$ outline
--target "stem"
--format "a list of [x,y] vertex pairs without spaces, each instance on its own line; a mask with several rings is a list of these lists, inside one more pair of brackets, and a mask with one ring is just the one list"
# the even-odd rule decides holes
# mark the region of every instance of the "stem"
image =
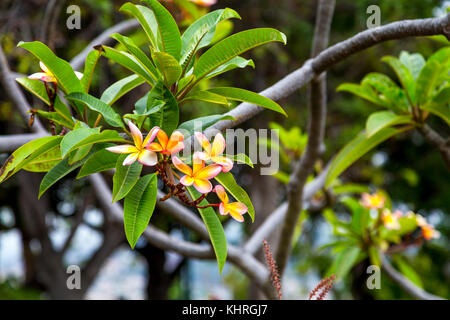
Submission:
[[103,115],[99,114],[94,124],[94,128],[98,126],[100,121],[101,121],[102,117],[102,116]]

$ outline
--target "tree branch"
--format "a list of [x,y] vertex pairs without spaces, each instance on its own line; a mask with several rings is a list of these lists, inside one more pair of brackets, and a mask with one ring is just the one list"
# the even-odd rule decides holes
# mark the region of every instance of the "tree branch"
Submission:
[[425,124],[421,127],[419,127],[419,130],[430,144],[434,146],[439,150],[444,161],[448,169],[450,170],[450,138],[445,139],[430,127],[426,124]]
[[[278,244],[276,255],[276,259],[281,277],[282,276],[290,254],[295,227],[303,206],[303,193],[305,184],[309,175],[313,173],[315,163],[319,157],[320,153],[320,149],[324,136],[326,120],[327,99],[326,96],[326,75],[323,74],[313,79],[311,83],[309,94],[309,103],[308,105],[310,116],[308,120],[308,142],[305,151],[300,160],[296,165],[290,179],[288,186],[288,206]],[[335,4],[335,0],[320,0],[318,4],[316,23],[312,51],[312,58],[324,50],[328,44],[329,35]]]

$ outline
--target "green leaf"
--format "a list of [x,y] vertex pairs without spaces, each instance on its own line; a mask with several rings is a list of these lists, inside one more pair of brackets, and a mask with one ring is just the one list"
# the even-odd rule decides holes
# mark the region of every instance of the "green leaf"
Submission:
[[180,63],[184,64],[189,57],[193,55],[199,50],[209,45],[213,39],[216,29],[217,24],[222,21],[233,18],[241,19],[237,12],[228,8],[216,10],[205,15],[200,18],[193,23],[186,29],[181,38],[182,40],[182,47]]
[[422,106],[421,109],[428,111],[433,114],[441,118],[449,125],[450,125],[450,106],[447,104],[443,104],[429,103],[427,104]]
[[10,157],[5,161],[3,165],[0,169],[0,183],[4,181],[9,178],[23,167],[30,163],[38,157],[51,149],[61,141],[62,137],[58,136],[47,136],[45,137],[39,138],[29,142],[22,146],[12,153]]
[[387,127],[390,127],[401,124],[413,124],[412,115],[397,115],[389,111],[380,111],[371,114],[368,119],[366,123],[366,133],[368,137],[372,136],[381,130]]
[[345,278],[345,277],[351,269],[357,260],[358,256],[359,255],[361,251],[359,247],[352,246],[346,248],[338,253],[335,260],[334,265],[335,263],[335,270],[336,278],[341,279]]
[[180,33],[176,22],[172,16],[166,8],[160,3],[156,0],[142,0],[150,6],[154,14],[159,27],[159,35],[162,43],[162,47],[163,51],[171,55],[178,61],[180,57],[181,47],[182,46]]
[[73,120],[69,121],[65,118],[59,113],[55,112],[48,112],[37,109],[32,109],[29,113],[36,114],[41,117],[52,121],[56,123],[69,129],[73,129],[74,125],[74,124]]
[[127,196],[127,195],[131,190],[137,182],[139,180],[143,165],[137,161],[131,165],[127,166],[123,166],[123,162],[128,155],[121,155],[118,159],[116,163],[116,171],[113,177],[113,203],[120,200]]
[[77,176],[77,179],[88,176],[95,173],[113,169],[116,167],[116,164],[120,154],[113,153],[104,149],[95,153],[88,158],[79,172]]
[[208,116],[202,117],[187,121],[181,124],[178,128],[187,132],[183,132],[185,139],[190,136],[196,131],[201,132],[213,125],[219,121],[224,120],[235,120],[235,118],[231,116],[225,115],[210,115],[212,116]]
[[222,172],[214,178],[238,201],[244,203],[248,209],[248,213],[254,223],[255,211],[252,203],[248,195],[245,190],[238,185],[235,180],[233,175],[229,172],[225,173],[226,172]]
[[74,71],[70,64],[66,61],[57,57],[47,46],[40,42],[35,41],[33,42],[20,42],[17,46],[27,50],[33,54],[37,58],[44,63],[44,64],[53,74],[57,80],[59,86],[65,93],[78,92],[83,91],[83,87],[80,80],[76,76]]
[[51,149],[44,153],[43,153],[31,161],[24,165],[22,169],[31,172],[47,172],[58,163],[62,160],[59,145],[56,145]]
[[82,165],[82,162],[78,162],[72,165],[69,165],[69,159],[67,158],[61,161],[49,171],[47,173],[42,180],[40,186],[38,199],[52,186],[58,181]]
[[401,256],[396,255],[392,257],[395,264],[403,275],[410,280],[416,285],[421,288],[423,288],[423,283],[420,276],[415,270],[415,269],[406,262]]
[[152,94],[155,99],[165,102],[160,111],[150,114],[151,126],[157,126],[164,130],[169,136],[178,126],[179,120],[179,111],[178,104],[175,98],[167,87],[163,83],[159,82],[152,90]]
[[140,66],[144,68],[147,72],[153,79],[152,85],[154,85],[158,78],[158,72],[153,63],[145,53],[139,48],[136,45],[131,38],[126,37],[117,33],[110,36],[123,45],[130,53],[140,64]]
[[71,165],[74,163],[84,159],[90,152],[93,146],[94,145],[90,144],[77,148],[75,151],[71,153],[69,153],[68,157],[69,161],[68,164]]
[[410,54],[406,51],[402,51],[400,54],[399,58],[402,64],[407,67],[410,72],[412,75],[414,80],[417,80],[421,70],[425,64],[425,60],[422,55],[418,53]]
[[92,50],[94,51],[89,52],[88,56],[86,57],[84,69],[83,77],[81,80],[81,82],[84,88],[85,88],[84,92],[89,92],[89,90],[94,72],[96,66],[100,57],[101,57],[101,53],[97,50]]
[[387,56],[382,58],[382,61],[386,63],[393,69],[397,76],[400,82],[413,103],[415,103],[415,80],[409,69],[397,58],[392,56]]
[[[219,272],[222,273],[223,267],[226,261],[227,255],[227,244],[223,227],[215,211],[210,207],[203,209],[198,208],[198,210],[208,231],[218,264]],[[198,199],[201,195],[195,188],[191,187],[186,188],[192,199]],[[208,200],[203,200],[200,204],[200,206],[204,206],[208,205]]]
[[447,84],[437,92],[435,96],[433,98],[433,102],[441,104],[446,104],[450,102],[450,85],[448,84]]
[[181,104],[191,101],[201,101],[224,105],[226,106],[230,106],[230,104],[226,98],[220,95],[211,92],[207,90],[202,90],[204,91],[196,91],[192,92],[185,97],[180,103]]
[[339,86],[335,91],[339,92],[343,91],[351,93],[379,106],[388,108],[389,104],[382,100],[371,86],[366,83],[364,84],[360,84],[344,83]]
[[68,153],[73,150],[74,150],[74,146],[75,146],[81,141],[95,134],[100,130],[96,129],[88,128],[81,127],[83,128],[78,128],[68,133],[63,137],[60,146],[61,144],[61,154],[62,158],[65,158]]
[[120,51],[110,47],[102,45],[100,50],[102,50],[105,57],[119,64],[138,75],[147,81],[151,85],[153,86],[155,81],[153,77],[141,64],[134,56],[126,52]]
[[278,112],[286,116],[287,116],[286,112],[283,110],[279,104],[265,97],[254,92],[238,88],[226,87],[219,87],[215,88],[212,88],[207,91],[221,95],[231,100],[242,101],[258,105],[262,107],[273,111]]
[[138,75],[131,75],[114,83],[104,91],[100,99],[102,101],[109,105],[111,105],[119,99],[124,95],[133,89],[145,82],[143,78]]
[[203,54],[199,59],[194,69],[194,74],[198,81],[212,72],[220,66],[234,58],[251,49],[263,44],[274,41],[278,41],[286,44],[286,36],[277,30],[269,28],[258,28],[237,33],[217,43]]
[[230,158],[235,162],[245,164],[253,168],[254,168],[253,162],[252,161],[246,154],[242,153],[235,155],[224,155],[229,158]]
[[80,92],[74,92],[67,96],[66,95],[66,99],[79,102],[85,104],[88,108],[101,114],[107,123],[111,125],[111,126],[124,128],[123,122],[119,114],[115,112],[113,108],[104,102],[99,99],[92,96],[86,93]]
[[366,133],[362,132],[342,149],[333,160],[329,169],[326,180],[326,188],[346,169],[365,154],[384,141],[410,128],[393,129],[388,127],[381,130],[368,138]]
[[148,8],[144,6],[139,5],[135,5],[129,2],[123,5],[119,10],[127,13],[135,17],[139,22],[143,28],[153,48],[158,49],[158,44],[157,40],[158,34],[158,25],[153,11]]
[[127,239],[133,250],[139,238],[147,227],[154,211],[157,197],[157,179],[155,174],[149,174],[140,179],[126,197],[124,203],[124,226]]
[[[126,143],[126,140],[120,136],[118,132],[113,130],[105,130],[100,133],[96,131],[92,131],[89,135],[84,137],[83,135],[77,134],[78,140],[77,138],[74,142],[71,137],[71,139],[65,143],[65,145],[63,157],[70,152],[79,148],[85,147],[89,146],[93,144],[111,142]],[[66,135],[66,136],[73,132],[78,132],[75,130]],[[88,130],[93,130],[91,129],[85,129]]]
[[172,55],[162,52],[152,52],[152,56],[158,68],[163,75],[165,84],[168,87],[172,86],[176,82],[177,82],[181,75],[182,69],[178,62]]
[[450,53],[450,48],[446,47],[438,51],[429,58],[426,63],[423,67],[417,79],[416,84],[416,95],[417,103],[421,106],[425,105],[433,94],[436,88],[440,86],[442,81],[444,77],[448,76],[449,69]]
[[248,66],[255,68],[255,64],[254,64],[253,60],[249,59],[249,60],[243,58],[239,56],[237,56],[219,67],[210,73],[204,78],[209,79],[221,74],[237,68],[244,68]]
[[368,249],[368,253],[370,260],[371,264],[376,266],[381,267],[381,258],[379,250],[374,246],[370,246]]

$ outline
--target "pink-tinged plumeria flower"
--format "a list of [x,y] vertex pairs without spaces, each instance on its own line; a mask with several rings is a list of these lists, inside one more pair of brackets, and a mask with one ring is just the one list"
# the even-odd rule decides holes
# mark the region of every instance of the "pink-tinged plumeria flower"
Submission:
[[215,137],[212,146],[204,134],[196,131],[195,136],[205,151],[206,152],[198,152],[198,156],[203,160],[206,161],[210,160],[215,163],[221,165],[223,168],[223,172],[227,172],[231,170],[233,166],[233,162],[231,159],[221,156],[225,150],[226,144],[225,140],[222,134],[218,133]]
[[243,222],[244,220],[243,216],[248,210],[247,206],[244,203],[238,202],[229,203],[229,199],[227,194],[224,189],[221,185],[217,185],[214,189],[214,191],[222,202],[221,202],[219,207],[219,211],[221,215],[225,215],[230,214],[230,216],[239,222]]
[[370,209],[380,209],[384,207],[385,201],[385,197],[378,192],[375,193],[371,195],[367,193],[363,193],[361,198],[360,203],[363,207]]
[[222,166],[215,164],[209,165],[205,167],[205,162],[202,160],[194,156],[193,167],[192,169],[177,157],[173,155],[172,162],[176,168],[180,171],[186,175],[180,179],[180,183],[186,186],[194,186],[199,192],[203,194],[208,193],[212,190],[212,185],[209,180],[213,178],[219,174],[222,170]]
[[398,221],[398,213],[390,213],[392,212],[388,209],[384,209],[382,213],[381,218],[383,223],[386,228],[392,230],[396,230],[400,229],[400,225]]
[[135,145],[123,145],[106,148],[110,152],[122,154],[129,154],[129,156],[124,160],[123,165],[125,166],[133,164],[136,160],[144,165],[149,166],[154,166],[158,161],[157,154],[144,148],[154,140],[159,130],[159,127],[155,127],[151,129],[144,141],[141,132],[136,125],[129,121],[128,124]]
[[[51,82],[55,83],[57,82],[56,78],[52,72],[48,69],[42,61],[40,61],[40,67],[43,72],[35,73],[29,76],[28,78],[31,79],[35,79],[40,80],[46,82]],[[79,72],[75,71],[76,76],[81,80],[83,76],[83,74]]]
[[217,3],[217,0],[189,0],[192,2],[198,5],[206,7],[209,7]]
[[159,152],[165,155],[170,155],[180,152],[184,147],[184,137],[182,133],[178,131],[173,132],[169,140],[167,134],[166,134],[161,128],[157,134],[158,142],[154,142],[146,146],[147,149],[154,152]]
[[440,237],[440,232],[434,229],[434,227],[429,224],[428,223],[424,217],[417,213],[416,217],[416,221],[417,225],[421,227],[423,237],[427,240],[435,239]]

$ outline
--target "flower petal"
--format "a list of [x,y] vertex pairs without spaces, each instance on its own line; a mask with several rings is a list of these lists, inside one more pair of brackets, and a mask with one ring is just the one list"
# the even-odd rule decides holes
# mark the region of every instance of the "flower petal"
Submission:
[[51,74],[51,72],[50,71],[42,61],[40,61],[39,64],[42,71],[47,74]]
[[80,72],[76,71],[75,70],[75,74],[80,81],[83,77],[84,75],[84,74]]
[[144,150],[140,152],[138,159],[139,162],[144,165],[149,166],[155,166],[158,161],[157,155],[155,152],[144,149]]
[[195,132],[195,136],[198,141],[203,148],[209,156],[211,153],[211,145],[208,140],[206,136],[203,133],[199,132]]
[[53,77],[48,75],[48,74],[41,72],[37,73],[34,73],[27,77],[30,79],[37,80],[41,80],[47,82],[51,82],[51,80]]
[[207,193],[211,192],[212,188],[212,185],[210,181],[202,179],[194,179],[194,186],[199,192],[204,194]]
[[160,128],[158,127],[153,127],[147,135],[143,142],[143,146],[145,147],[149,144],[152,143],[155,138],[160,130]]
[[226,193],[224,188],[220,185],[216,185],[214,189],[214,191],[222,202],[222,203],[227,204],[228,204],[229,200],[227,193]]
[[240,202],[235,202],[227,205],[226,206],[228,210],[230,215],[236,220],[240,222],[243,222],[244,220],[245,219],[241,216],[246,213],[248,209],[245,204],[244,204]]
[[223,167],[223,172],[229,172],[233,167],[233,162],[231,159],[221,156],[217,156],[210,159],[214,162],[214,163],[219,164]]
[[167,146],[169,138],[168,137],[166,133],[161,129],[160,129],[157,134],[157,137],[159,142],[165,151],[167,148]]
[[175,156],[173,157],[172,158],[172,162],[177,169],[185,174],[189,176],[192,176],[192,169],[177,157]]
[[161,152],[163,150],[162,146],[158,143],[156,142],[154,142],[146,146],[146,149],[152,151],[157,152]]
[[130,129],[130,132],[134,141],[136,147],[141,148],[143,141],[142,133],[141,132],[138,128],[132,121],[128,121],[128,125]]
[[133,153],[126,157],[123,163],[124,166],[127,166],[133,164],[137,159],[139,155],[139,153]]
[[226,209],[224,204],[222,203],[220,203],[219,208],[219,213],[222,215],[226,215],[228,212]]
[[220,133],[221,132],[217,133],[214,139],[211,153],[211,157],[214,157],[219,155],[222,154],[225,149],[226,145],[226,142],[222,134]]
[[174,131],[176,132],[173,132],[167,144],[167,150],[171,151],[175,148],[181,143],[183,143],[184,139],[184,138],[183,134],[179,131]]
[[180,179],[180,183],[184,185],[185,186],[191,186],[194,182],[194,178],[193,178],[190,176],[184,175],[186,176],[184,176]]
[[118,145],[120,146],[115,146],[106,148],[106,150],[110,151],[110,152],[122,154],[137,153],[138,151],[138,150],[135,146],[131,145]]
[[222,170],[222,166],[221,165],[213,164],[201,169],[196,173],[195,174],[195,178],[202,179],[206,179],[208,180],[213,178],[219,174]]
[[175,154],[184,149],[185,145],[184,146],[184,142],[180,142],[172,148],[168,149],[170,153],[171,154]]
[[198,172],[205,167],[205,163],[204,159],[203,161],[199,152],[195,152],[193,156],[193,175],[196,175],[197,171]]

